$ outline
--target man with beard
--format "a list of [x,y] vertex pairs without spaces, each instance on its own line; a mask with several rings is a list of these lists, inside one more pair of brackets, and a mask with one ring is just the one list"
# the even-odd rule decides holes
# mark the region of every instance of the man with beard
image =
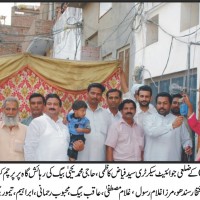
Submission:
[[181,151],[183,146],[187,155],[192,155],[192,142],[189,134],[183,122],[183,116],[179,116],[177,117],[170,113],[170,110],[172,102],[172,98],[170,94],[165,92],[162,92],[156,95],[156,108],[158,113],[149,116],[144,119],[145,146],[144,155],[144,161],[181,161]]
[[[63,120],[59,115],[61,110],[62,104],[61,100],[57,94],[47,94],[45,102],[45,113],[41,116],[34,119],[32,121],[28,127],[25,142],[24,148],[25,158],[26,161],[68,161],[69,159],[67,155],[67,151],[69,142],[69,133],[67,127],[63,124]],[[82,150],[79,141],[75,141],[73,147],[76,151]],[[82,144],[83,148],[83,141]]]
[[[176,94],[172,95],[172,99],[171,112],[173,114],[176,116],[180,116],[181,115],[180,112],[180,102],[183,97],[182,95],[178,93],[179,94]],[[190,135],[190,136],[192,140],[192,131],[188,124],[186,116],[183,116],[183,122],[185,125]],[[188,161],[188,157],[185,153],[184,149],[183,148],[182,155],[182,159],[180,160],[184,161]]]
[[173,95],[172,96],[172,100],[171,109],[171,113],[177,116],[180,116],[180,102],[181,98],[183,98],[181,94],[175,94]]
[[121,118],[121,114],[118,109],[118,107],[122,100],[122,92],[120,90],[116,89],[111,89],[109,90],[108,90],[106,94],[106,98],[108,106],[107,110],[108,112],[111,116],[112,123],[113,122],[119,120]]
[[137,98],[138,102],[136,104],[137,107],[135,116],[134,117],[134,121],[135,119],[136,123],[142,127],[146,126],[145,125],[143,122],[145,117],[153,114],[157,112],[154,106],[151,104],[150,103],[152,99],[152,91],[151,87],[147,85],[142,85],[144,86],[139,87],[137,94]]
[[30,108],[31,112],[31,116],[30,116],[27,118],[22,120],[21,123],[28,126],[34,118],[41,116],[43,113],[43,112],[45,105],[45,100],[44,96],[39,93],[34,93],[30,95],[29,100]]
[[0,121],[0,161],[24,161],[24,153],[23,149],[24,143],[27,127],[19,122],[19,118],[18,114],[19,110],[19,105],[18,100],[14,97],[7,97],[3,103],[3,108],[2,106],[3,112],[2,121]]
[[87,103],[88,107],[86,111],[86,116],[90,121],[91,130],[90,134],[85,134],[86,141],[84,149],[84,151],[80,152],[77,161],[105,161],[106,157],[105,146],[105,141],[107,133],[109,126],[111,123],[111,118],[109,114],[106,110],[106,109],[102,108],[99,104],[101,101],[104,90],[105,92],[105,88],[102,84],[98,83],[91,83],[88,87],[87,100],[86,104]]
[[119,111],[121,111],[122,117],[119,121],[113,123],[109,129],[106,140],[105,144],[106,146],[106,160],[109,161],[139,161],[143,160],[144,137],[143,131],[140,126],[139,126],[134,122],[133,118],[135,114],[136,110],[136,105],[134,101],[130,99],[125,99],[119,106]]

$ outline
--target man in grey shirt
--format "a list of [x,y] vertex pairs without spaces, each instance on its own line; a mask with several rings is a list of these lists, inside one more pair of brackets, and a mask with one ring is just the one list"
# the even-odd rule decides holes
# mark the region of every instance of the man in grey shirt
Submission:
[[29,125],[33,119],[42,115],[43,113],[43,112],[45,105],[45,99],[43,95],[39,93],[33,93],[29,98],[29,103],[31,112],[31,116],[28,117],[22,120],[21,123],[25,125],[29,126]]

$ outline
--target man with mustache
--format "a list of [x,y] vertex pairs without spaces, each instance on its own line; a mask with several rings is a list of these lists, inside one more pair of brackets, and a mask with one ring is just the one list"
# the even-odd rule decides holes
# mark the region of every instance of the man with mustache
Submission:
[[156,95],[156,108],[158,113],[148,116],[144,120],[145,145],[144,156],[144,161],[181,161],[181,155],[182,147],[184,148],[187,155],[192,155],[192,142],[189,134],[183,122],[183,116],[179,116],[177,117],[170,113],[170,110],[172,102],[172,98],[170,94],[165,92],[162,92]]
[[18,100],[14,97],[7,97],[3,103],[3,107],[2,108],[3,110],[2,121],[0,121],[0,161],[24,161],[24,153],[23,149],[24,143],[27,127],[19,122],[19,115],[18,117],[19,109],[19,105]]
[[[180,94],[178,92],[177,94],[173,94],[172,97],[171,112],[173,114],[176,116],[180,116],[181,115],[180,110],[180,103],[181,105],[180,100],[184,97]],[[192,140],[192,131],[188,124],[186,116],[183,117],[183,122],[185,125],[190,135],[190,136]],[[180,160],[184,161],[188,161],[188,157],[189,158],[185,153],[185,151],[183,148],[182,153],[182,159]]]
[[183,98],[181,94],[177,93],[177,94],[172,95],[172,100],[171,109],[171,113],[177,116],[180,116],[180,102],[179,102],[181,98]]
[[29,116],[29,117],[22,120],[21,123],[28,126],[34,118],[41,116],[43,113],[43,112],[45,105],[45,99],[43,95],[39,93],[34,93],[30,95],[29,100],[30,108],[31,112],[31,116]]
[[[63,123],[63,119],[59,116],[61,109],[62,104],[61,100],[57,94],[47,94],[45,102],[45,113],[41,116],[34,119],[32,121],[28,127],[25,142],[24,148],[25,158],[26,161],[68,161],[69,159],[67,155],[67,151],[69,142],[69,134],[68,129]],[[78,151],[84,147],[80,145],[79,141],[75,141],[73,148]]]
[[144,137],[143,131],[140,126],[139,126],[134,122],[133,118],[136,112],[136,105],[134,101],[130,99],[125,99],[119,106],[119,111],[121,111],[122,117],[121,119],[113,123],[109,129],[106,140],[105,145],[106,143],[106,160],[109,161],[139,161],[143,160]]
[[106,94],[106,98],[108,106],[107,110],[111,117],[112,122],[119,120],[121,117],[121,113],[119,112],[118,107],[122,100],[122,92],[119,90],[114,88],[109,90],[108,90]]
[[98,83],[91,83],[88,87],[87,99],[86,103],[87,103],[86,117],[90,120],[91,131],[90,134],[85,134],[86,141],[84,149],[84,151],[80,152],[77,161],[105,161],[106,157],[104,156],[106,155],[105,150],[105,141],[108,129],[109,126],[111,122],[111,118],[108,112],[103,108],[99,105],[101,101],[104,90],[105,92],[105,88],[102,84]]
[[154,106],[150,103],[152,99],[152,91],[151,87],[147,85],[142,85],[144,86],[140,86],[137,93],[137,98],[138,102],[136,104],[137,107],[135,116],[134,117],[134,121],[135,119],[136,123],[142,127],[144,127],[145,124],[143,122],[145,117],[148,116],[153,115],[151,114],[157,113],[157,112]]

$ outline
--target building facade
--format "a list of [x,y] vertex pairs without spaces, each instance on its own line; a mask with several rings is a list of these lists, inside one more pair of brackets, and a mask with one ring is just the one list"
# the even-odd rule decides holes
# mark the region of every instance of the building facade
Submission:
[[[80,43],[80,47],[78,51],[80,52],[80,60],[113,60],[120,59],[120,64],[124,69],[127,79],[127,84],[131,86],[132,84],[132,78],[131,76],[133,67],[129,67],[134,65],[134,36],[132,28],[132,23],[135,16],[135,10],[141,3],[127,3],[126,2],[122,3],[93,2],[83,3],[73,3],[69,2],[68,5],[70,12],[70,7],[82,9],[82,20],[76,18],[76,22],[79,22],[79,26],[75,28],[77,29],[79,28],[78,36],[80,36],[80,42],[75,39],[76,42]],[[65,34],[61,33],[59,37],[56,38],[56,36],[54,40],[54,49],[55,53],[54,55],[56,58],[56,51],[64,44],[66,40],[63,40],[59,42],[59,38],[63,38]],[[65,55],[60,56],[65,59],[70,58]],[[74,17],[73,13],[69,14],[69,16]],[[65,28],[60,25],[62,31]],[[68,48],[73,50],[70,45]],[[62,20],[61,18],[57,23]],[[67,19],[65,16],[65,22]],[[58,26],[56,30],[59,30]]]
[[[157,2],[153,3],[135,2],[118,3],[96,2],[81,3],[82,13],[82,27],[80,60],[106,60],[119,59],[122,67],[125,72],[128,85],[130,89],[134,83],[144,83],[150,85],[153,90],[153,98],[159,92],[163,91],[171,93],[184,91],[188,93],[195,109],[199,98],[197,91],[199,87],[199,70],[200,60],[197,58],[200,52],[199,33],[199,3],[183,3],[179,2],[175,3],[165,3]],[[72,6],[76,7],[77,3]]]
[[144,3],[144,7],[139,20],[140,22],[140,29],[135,34],[135,64],[142,72],[143,81],[151,85],[154,91],[154,95],[161,91],[172,92],[171,86],[177,85],[186,89],[195,106],[196,104],[196,89],[199,84],[197,76],[197,70],[200,63],[198,56],[200,52],[200,47],[198,43],[199,39],[198,26],[199,28],[199,3]]
[[52,29],[54,21],[55,14],[55,10],[51,3],[43,3],[39,6],[29,5],[23,4],[18,4],[14,3],[16,4],[11,8],[11,25],[6,25],[3,23],[0,24],[1,31],[0,36],[0,55],[5,55],[26,52],[39,55],[50,55],[50,51],[52,47],[53,42],[52,35]]
[[81,39],[82,29],[82,9],[78,7],[70,7],[72,6],[68,4],[70,3],[66,3],[66,7],[62,14],[58,17],[57,18],[55,23],[53,27],[53,32],[52,30],[54,44],[53,45],[53,55],[51,55],[55,58],[65,59],[76,60],[80,60]]
[[[189,96],[193,104],[195,111],[197,103],[199,100],[199,94],[196,89],[199,88],[199,74],[200,62],[199,58],[200,48],[199,38],[200,40],[199,25],[199,3],[196,2],[192,3],[157,3],[144,3],[142,11],[138,19],[138,26],[141,26],[136,33],[135,31],[135,78],[139,75],[143,82],[150,85],[153,89],[153,96],[155,97],[157,93],[162,91],[171,93],[186,92]],[[197,136],[193,133],[194,140],[197,140]]]
[[[81,39],[80,60],[107,60],[118,59],[125,72],[128,85],[130,89],[134,83],[145,83],[152,86],[154,96],[161,91],[172,92],[173,86],[181,87],[187,90],[195,107],[197,99],[196,93],[197,85],[199,85],[197,74],[197,70],[199,65],[198,55],[200,48],[198,44],[199,36],[198,32],[199,22],[199,3],[151,3],[135,2],[117,3],[101,2],[73,3],[69,2],[67,7],[82,8],[82,20],[75,21],[81,23],[80,30]],[[65,44],[64,34],[60,33],[60,44]],[[54,49],[58,49],[59,46],[54,39]],[[73,17],[73,13],[67,15]],[[60,57],[66,59],[66,56]]]
[[33,8],[29,9],[31,8],[21,7],[16,5],[12,7],[11,12],[11,25],[6,25],[3,23],[0,24],[1,31],[0,36],[0,55],[5,55],[19,53],[23,51],[22,48],[22,44],[24,41],[25,36],[34,20],[35,18],[36,20],[36,15],[39,14],[39,10],[34,10]]

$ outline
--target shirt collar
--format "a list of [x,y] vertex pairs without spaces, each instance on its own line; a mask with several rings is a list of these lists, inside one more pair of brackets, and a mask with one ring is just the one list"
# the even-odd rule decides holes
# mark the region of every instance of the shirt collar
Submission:
[[[97,109],[96,107],[95,111],[104,109],[98,104]],[[89,105],[87,101],[86,103],[88,107],[88,109],[92,111],[92,110]]]
[[[105,109],[111,114],[114,116],[112,112],[111,112],[109,108]],[[120,113],[119,110],[115,116],[119,115],[120,117]]]
[[171,113],[167,114],[166,116],[162,115],[157,112],[156,114],[160,117],[164,119],[171,119],[169,118],[174,117],[176,116]]
[[[60,121],[62,122],[63,118],[62,120],[62,117],[58,116],[58,120],[56,122],[53,120],[55,123],[57,122],[61,122]],[[52,120],[50,116],[49,116],[45,113],[43,113],[44,116],[49,119]]]
[[126,124],[128,126],[132,127],[137,125],[135,121],[133,121],[133,126],[131,126],[122,118],[120,118],[119,121],[120,124]]

